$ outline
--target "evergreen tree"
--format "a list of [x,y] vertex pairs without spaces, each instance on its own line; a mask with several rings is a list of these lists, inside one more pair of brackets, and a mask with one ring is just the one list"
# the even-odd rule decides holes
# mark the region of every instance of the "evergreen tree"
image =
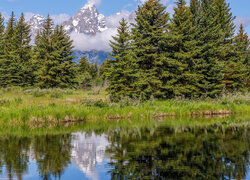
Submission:
[[91,87],[91,82],[92,78],[90,72],[90,65],[89,61],[84,57],[86,56],[82,56],[82,57],[79,62],[77,66],[77,74],[76,79],[78,80],[76,80],[78,84],[78,87],[81,88],[87,89],[87,88]]
[[138,7],[138,9],[136,13],[135,24],[133,24],[132,32],[132,36],[134,41],[134,50],[139,70],[138,73],[139,73],[138,77],[140,77],[137,83],[139,88],[141,92],[141,97],[147,99],[151,97],[152,95],[161,99],[164,95],[164,89],[162,83],[164,76],[162,66],[165,59],[163,54],[164,50],[164,44],[166,36],[166,32],[168,31],[168,26],[169,16],[164,7],[158,0],[147,0],[143,5]]
[[64,88],[70,88],[75,87],[76,82],[75,81],[76,70],[76,66],[73,60],[76,57],[72,55],[73,53],[73,42],[63,29],[63,26],[56,26],[56,27],[53,34],[51,38],[52,38],[53,60],[56,63],[54,64],[58,63],[58,66],[51,67],[51,71],[53,71],[56,73],[57,83],[57,87]]
[[56,87],[57,85],[56,72],[52,70],[54,69],[52,67],[58,66],[58,62],[53,61],[52,37],[53,31],[53,24],[52,20],[49,15],[48,15],[43,28],[39,34],[37,34],[35,42],[36,43],[34,59],[34,64],[36,64],[37,71],[35,72],[36,78],[36,85],[43,88],[49,88]]
[[0,56],[4,55],[3,54],[4,42],[4,33],[5,29],[4,22],[4,18],[0,12]]
[[248,36],[244,31],[243,25],[241,25],[240,28],[239,32],[235,38],[234,39],[234,44],[232,47],[233,56],[230,59],[225,65],[224,73],[225,75],[223,82],[226,86],[226,90],[230,92],[235,91],[242,91],[247,90],[248,87],[249,89],[249,65],[247,65],[246,61],[248,60],[249,56],[249,41]]
[[107,64],[107,61],[105,60],[103,60],[98,70],[98,77],[104,80],[105,80],[105,68]]
[[97,63],[93,63],[92,65],[91,63],[90,70],[90,74],[92,78],[93,79],[97,78],[98,72],[98,67]]
[[185,0],[176,0],[177,7],[173,9],[175,12],[173,16],[172,22],[170,25],[170,31],[168,34],[166,45],[166,60],[164,63],[165,77],[163,83],[166,93],[166,97],[183,96],[188,97],[197,96],[199,92],[199,84],[198,84],[200,77],[196,72],[196,65],[194,59],[196,55],[198,41],[194,38],[197,36],[197,26],[193,22],[193,16],[191,12],[189,7],[186,6]]
[[138,95],[139,92],[136,89],[136,84],[135,84],[137,79],[136,70],[137,72],[135,57],[134,58],[133,53],[131,50],[131,41],[128,23],[127,23],[125,19],[120,20],[120,25],[118,28],[118,32],[117,36],[114,36],[112,41],[110,41],[110,45],[112,48],[112,52],[110,55],[115,59],[111,61],[108,61],[109,65],[108,70],[109,68],[109,72],[105,74],[108,79],[109,83],[108,87],[108,91],[112,100],[117,101],[121,99],[122,97],[126,96],[130,96],[130,97]]
[[17,27],[15,16],[13,12],[12,12],[11,16],[8,22],[6,29],[4,33],[4,40],[3,38],[4,45],[3,50],[3,54],[0,58],[0,86],[4,87],[9,86],[17,86],[21,84],[21,80],[22,76],[21,71],[21,66],[17,53],[17,39],[15,39],[15,35],[16,25]]
[[202,0],[200,7],[198,21],[198,34],[197,38],[198,44],[197,43],[198,48],[197,55],[195,59],[196,67],[196,71],[200,76],[199,84],[199,88],[200,96],[205,96],[214,97],[221,93],[224,85],[221,84],[223,77],[223,61],[220,60],[219,56],[221,52],[220,46],[225,38],[221,28],[221,24],[218,24],[217,18],[215,18],[217,14],[214,9],[213,0]]
[[32,85],[33,77],[33,72],[31,68],[31,59],[32,49],[30,44],[31,40],[30,27],[25,21],[23,13],[22,13],[20,18],[17,24],[14,35],[16,46],[16,54],[18,57],[18,62],[20,63],[21,67],[21,73],[20,71],[21,79],[20,86],[28,86]]
[[39,65],[39,69],[36,74],[37,74],[37,85],[42,88],[53,88],[58,87],[63,88],[74,87],[75,83],[75,65],[73,61],[74,57],[72,54],[73,53],[72,48],[73,50],[72,42],[69,37],[64,30],[62,26],[57,26],[53,31],[53,24],[51,18],[48,16],[43,29],[40,34],[38,34],[35,41],[37,46],[35,50],[36,52],[35,58],[37,59]]
[[1,73],[3,73],[3,68],[2,70],[3,66],[3,62],[4,48],[4,32],[5,28],[4,23],[4,19],[1,13],[0,13],[0,88],[3,84],[1,81],[3,80],[2,76],[3,76]]

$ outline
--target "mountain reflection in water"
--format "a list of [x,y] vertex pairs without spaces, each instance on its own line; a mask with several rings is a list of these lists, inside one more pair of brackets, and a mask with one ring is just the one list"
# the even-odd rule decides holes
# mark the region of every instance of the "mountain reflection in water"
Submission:
[[250,137],[249,128],[225,128],[215,127],[205,128],[177,128],[177,129],[165,127],[147,128],[136,128],[108,130],[101,132],[85,132],[69,134],[36,136],[32,137],[0,136],[0,179],[91,179],[95,180],[100,179],[210,179],[246,179],[250,178],[249,170],[250,146]]

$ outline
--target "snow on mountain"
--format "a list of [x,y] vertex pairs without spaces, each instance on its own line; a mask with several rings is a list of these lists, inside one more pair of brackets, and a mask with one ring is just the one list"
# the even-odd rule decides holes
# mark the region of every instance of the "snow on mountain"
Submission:
[[89,35],[94,35],[98,32],[101,32],[106,30],[107,29],[105,20],[105,16],[101,14],[99,14],[97,9],[95,5],[91,3],[88,3],[80,9],[74,16],[67,21],[63,23],[64,27],[65,30],[69,33],[74,32],[79,33],[83,33]]
[[[131,12],[123,10],[115,14],[106,17],[102,14],[99,13],[94,3],[90,3],[93,1],[90,1],[85,5],[72,17],[68,20],[62,23],[66,32],[71,36],[71,38],[74,42],[75,49],[74,54],[76,57],[75,61],[78,62],[83,55],[91,62],[93,63],[97,62],[99,66],[103,60],[109,56],[107,52],[110,51],[109,41],[117,32],[117,26],[119,26],[119,21],[124,17],[129,23],[134,22],[135,16],[135,12]],[[31,26],[31,31],[33,40],[39,30],[41,30],[45,22],[45,18],[38,14],[34,14],[27,23]]]
[[31,32],[32,36],[36,36],[37,32],[42,29],[43,25],[44,27],[45,18],[42,16],[38,14],[36,14],[32,16],[28,22],[28,24],[29,24],[31,28]]

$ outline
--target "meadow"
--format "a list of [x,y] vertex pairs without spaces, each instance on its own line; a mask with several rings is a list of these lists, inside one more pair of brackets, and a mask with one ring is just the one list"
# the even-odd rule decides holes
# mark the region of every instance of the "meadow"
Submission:
[[212,124],[218,122],[222,122],[230,117],[236,116],[240,117],[242,116],[246,117],[244,121],[249,122],[250,110],[250,93],[240,94],[242,93],[226,94],[215,99],[206,98],[204,99],[194,99],[190,100],[179,97],[169,100],[157,100],[152,98],[149,101],[143,102],[139,99],[135,99],[125,98],[117,103],[110,102],[107,92],[103,89],[99,88],[95,88],[89,91],[77,90],[47,89],[36,89],[8,88],[0,90],[0,127],[7,127],[28,126],[32,129],[45,126],[52,127],[59,124],[63,124],[68,126],[72,123],[83,122],[81,123],[108,124],[134,124],[166,122],[173,125],[207,124]]

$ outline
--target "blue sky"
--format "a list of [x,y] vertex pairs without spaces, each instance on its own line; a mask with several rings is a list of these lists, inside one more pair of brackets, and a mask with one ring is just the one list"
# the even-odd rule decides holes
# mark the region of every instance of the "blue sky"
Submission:
[[[87,3],[87,0],[0,0],[0,10],[6,17],[13,10],[18,16],[21,12],[38,13],[46,16],[48,13],[52,15],[66,14],[71,16],[85,4]],[[107,16],[115,13],[121,10],[126,10],[130,11],[135,10],[140,0],[88,0],[90,1],[94,1],[98,4],[98,8],[99,12]],[[250,5],[250,0],[227,0],[231,5],[232,11],[235,16],[237,16],[237,21],[236,19],[237,24],[242,23],[244,24],[249,34],[250,34],[250,13],[249,9]],[[171,11],[173,4],[174,0],[162,0],[162,2],[169,6],[168,10]]]
[[[6,20],[13,10],[18,18],[23,11],[27,20],[34,14],[40,14],[46,17],[49,13],[56,24],[60,24],[68,19],[72,16],[85,4],[89,2],[93,2],[97,5],[99,13],[103,14],[107,17],[106,22],[107,26],[109,26],[108,30],[101,33],[99,33],[95,36],[90,38],[83,34],[70,34],[71,38],[74,42],[75,49],[80,50],[89,50],[94,49],[99,50],[110,51],[109,41],[117,32],[116,26],[117,27],[121,18],[129,15],[132,11],[136,10],[137,6],[144,0],[0,0],[0,12],[5,16]],[[246,31],[250,36],[250,13],[249,9],[250,5],[250,0],[227,0],[231,5],[233,15],[237,17],[235,21],[237,27],[242,23],[244,26]],[[161,0],[162,3],[167,6],[167,10],[170,14],[173,13],[174,1],[176,0]],[[123,10],[119,15],[115,14],[120,11]]]

